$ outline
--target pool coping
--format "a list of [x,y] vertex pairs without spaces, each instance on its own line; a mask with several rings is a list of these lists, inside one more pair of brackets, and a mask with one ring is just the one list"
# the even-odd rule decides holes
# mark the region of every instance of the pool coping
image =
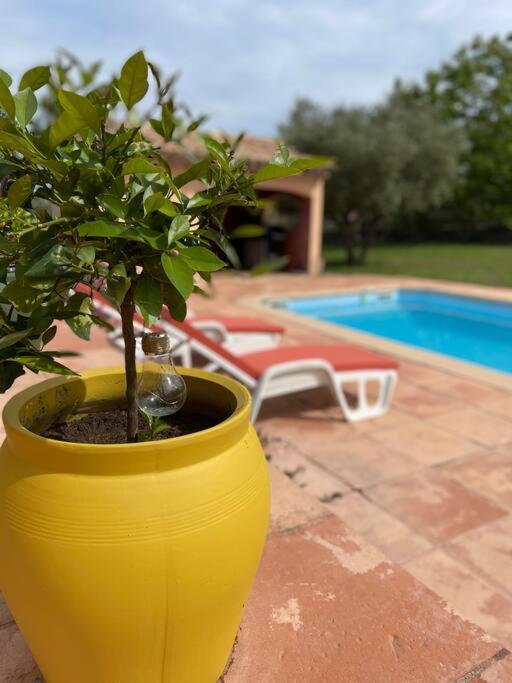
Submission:
[[240,299],[239,303],[264,316],[271,317],[283,323],[287,320],[291,323],[309,329],[316,334],[320,332],[345,342],[360,345],[407,360],[423,364],[455,374],[474,381],[483,382],[502,389],[512,390],[512,375],[457,359],[435,352],[422,349],[365,332],[314,319],[282,308],[273,308],[268,302],[294,298],[310,298],[350,294],[367,290],[380,293],[398,289],[422,290],[489,300],[512,304],[512,290],[487,286],[412,278],[391,278],[383,280],[373,281],[370,278],[367,286],[356,284],[334,288],[319,289],[307,294],[292,289],[275,296],[271,295],[244,297]]

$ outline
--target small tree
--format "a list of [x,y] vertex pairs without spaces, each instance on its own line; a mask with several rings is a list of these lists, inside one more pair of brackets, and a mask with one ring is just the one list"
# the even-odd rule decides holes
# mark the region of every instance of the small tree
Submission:
[[[146,96],[150,71],[157,85],[158,113],[149,123],[166,143],[196,129],[201,121],[188,120],[176,108],[169,83],[162,85],[158,71],[139,51],[125,62],[119,75],[103,86],[83,84],[82,94],[54,85],[69,82],[45,66],[33,67],[22,76],[17,93],[11,94],[12,79],[0,69],[0,380],[0,391],[4,391],[26,370],[74,374],[57,360],[62,354],[44,349],[56,332],[55,320],[64,320],[77,335],[88,340],[92,324],[104,325],[92,307],[93,290],[102,290],[121,312],[124,343],[129,442],[137,438],[135,342],[133,321],[136,306],[149,326],[158,319],[164,304],[176,321],[185,319],[187,298],[197,289],[195,275],[207,281],[212,273],[226,266],[219,255],[230,250],[221,226],[227,207],[256,203],[255,184],[266,179],[295,174],[321,160],[293,161],[283,148],[254,174],[248,174],[245,161],[236,159],[228,144],[201,135],[206,154],[187,170],[177,176],[157,148],[147,142],[139,127],[111,122],[114,108],[124,119],[123,106],[129,111]],[[57,118],[45,129],[31,125],[39,105],[35,93],[51,81],[58,103]],[[201,181],[203,189],[190,196],[182,188],[193,180]]]
[[338,163],[327,182],[326,203],[326,214],[339,228],[347,252],[349,264],[364,263],[377,227],[399,216],[409,216],[439,205],[450,197],[458,180],[458,162],[463,143],[461,132],[444,121],[432,107],[424,103],[404,102],[393,98],[383,105],[375,108],[352,108],[338,107],[332,110],[326,110],[308,100],[298,100],[287,121],[279,130],[286,141],[304,151],[332,155]]

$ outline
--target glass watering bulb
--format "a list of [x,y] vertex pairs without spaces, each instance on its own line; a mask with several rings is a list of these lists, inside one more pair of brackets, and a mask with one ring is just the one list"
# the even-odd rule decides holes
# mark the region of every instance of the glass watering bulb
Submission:
[[137,404],[143,412],[153,417],[160,417],[172,415],[181,409],[185,402],[187,392],[184,380],[176,371],[170,352],[170,344],[169,339],[165,333],[147,333],[142,336],[142,350],[144,354],[141,372],[138,379],[137,392]]

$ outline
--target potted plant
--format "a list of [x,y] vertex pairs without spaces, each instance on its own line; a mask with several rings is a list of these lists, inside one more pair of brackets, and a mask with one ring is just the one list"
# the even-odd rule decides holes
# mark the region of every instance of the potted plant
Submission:
[[[296,173],[323,160],[292,160],[284,147],[253,175],[225,142],[202,135],[205,155],[184,172],[176,176],[159,149],[146,140],[138,124],[119,123],[148,92],[148,74],[156,84],[158,114],[149,123],[165,144],[195,130],[201,121],[188,121],[175,104],[170,82],[162,83],[158,70],[137,51],[110,82],[78,93],[70,87],[66,72],[39,65],[24,74],[14,95],[10,77],[0,69],[0,391],[5,391],[26,369],[61,375],[17,394],[4,410],[6,440],[0,452],[0,587],[46,679],[52,683],[215,682],[227,661],[263,547],[268,517],[267,473],[259,442],[249,422],[250,397],[245,389],[232,380],[196,370],[182,371],[188,393],[186,407],[209,417],[208,428],[176,438],[151,441],[138,439],[137,375],[133,318],[137,308],[148,327],[157,321],[164,305],[177,321],[186,316],[186,299],[224,265],[230,247],[222,230],[223,215],[231,205],[255,205],[255,183]],[[78,336],[88,339],[92,324],[105,324],[94,312],[91,296],[98,288],[119,309],[125,348],[125,367],[88,372],[79,377],[63,364],[61,354],[46,348],[56,333],[55,321],[65,321]],[[126,437],[113,445],[63,442],[41,435],[59,417],[101,410],[108,406],[126,410]],[[47,125],[33,124],[38,105],[37,92],[49,84],[56,96],[57,116]],[[200,181],[201,189],[192,194],[183,189],[192,181]]]

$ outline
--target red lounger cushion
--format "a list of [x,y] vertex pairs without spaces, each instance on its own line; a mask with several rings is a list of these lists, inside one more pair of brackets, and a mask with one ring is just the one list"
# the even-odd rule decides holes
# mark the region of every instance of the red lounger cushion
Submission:
[[256,317],[244,316],[196,316],[186,321],[190,323],[211,321],[221,323],[227,332],[236,333],[257,333],[280,334],[284,334],[284,327]]
[[326,361],[337,371],[379,370],[388,369],[396,370],[399,364],[391,359],[362,348],[350,345],[303,345],[283,347],[243,355],[243,360],[261,375],[265,370],[274,365],[292,361],[315,359],[321,359]]

